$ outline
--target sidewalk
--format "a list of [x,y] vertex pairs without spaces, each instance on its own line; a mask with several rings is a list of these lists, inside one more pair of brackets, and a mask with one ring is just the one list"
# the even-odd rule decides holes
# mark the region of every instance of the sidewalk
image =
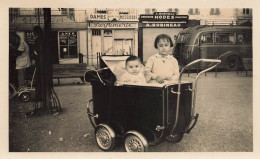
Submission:
[[[205,152],[214,151],[220,152],[249,151],[253,151],[252,138],[252,93],[252,72],[248,72],[248,76],[243,72],[238,74],[235,72],[220,72],[216,78],[214,72],[209,72],[206,76],[202,74],[199,82],[198,103],[200,103],[197,107],[200,114],[200,118],[196,127],[190,134],[186,135],[181,143],[176,144],[172,144],[168,142],[164,142],[157,146],[152,146],[148,149],[152,152],[175,152]],[[9,151],[12,152],[103,152],[97,145],[95,139],[94,130],[89,121],[86,110],[87,103],[92,97],[91,85],[88,83],[83,84],[79,78],[73,79],[61,79],[61,85],[57,85],[57,80],[54,80],[54,89],[61,103],[62,112],[58,115],[45,115],[27,118],[25,114],[33,110],[32,102],[21,102],[17,97],[9,101]],[[113,150],[113,152],[124,152],[123,143]],[[195,77],[197,73],[192,73],[189,77]],[[185,80],[189,78],[185,73],[183,76]],[[212,140],[216,144],[212,144]]]
[[77,79],[61,79],[61,85],[56,85],[58,80],[54,81],[54,90],[57,94],[61,104],[62,112],[58,115],[55,116],[51,115],[45,115],[27,118],[25,114],[33,110],[33,102],[22,102],[17,98],[10,100],[9,107],[9,146],[9,152],[39,152],[51,152],[82,151],[80,152],[92,151],[92,144],[87,144],[95,142],[92,125],[91,127],[86,111],[86,104],[91,98],[91,86],[87,83],[83,84],[81,80],[76,78]]

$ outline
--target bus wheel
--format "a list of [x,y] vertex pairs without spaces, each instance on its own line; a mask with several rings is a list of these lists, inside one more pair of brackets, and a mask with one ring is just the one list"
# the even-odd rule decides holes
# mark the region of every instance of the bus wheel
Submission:
[[226,69],[230,71],[236,71],[238,68],[238,64],[239,60],[237,56],[231,56],[227,58],[226,63]]

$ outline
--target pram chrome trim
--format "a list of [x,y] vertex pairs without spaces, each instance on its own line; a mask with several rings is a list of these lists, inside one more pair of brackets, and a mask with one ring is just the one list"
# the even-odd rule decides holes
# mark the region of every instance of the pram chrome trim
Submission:
[[93,115],[95,114],[91,112],[89,107],[91,102],[93,102],[93,99],[89,100],[89,102],[87,104],[87,112],[90,122],[94,129],[95,128],[97,127],[96,121],[95,123],[95,118],[98,118],[100,116],[97,114]]
[[[180,88],[181,78],[183,74],[186,70],[186,69],[192,65],[193,65],[199,62],[215,63],[217,63],[216,64],[206,69],[199,72],[195,78],[194,83],[192,87],[193,87],[192,89],[188,88],[192,93],[192,100],[191,107],[192,105],[191,114],[191,120],[187,127],[185,131],[187,133],[189,133],[192,128],[194,127],[196,123],[198,118],[198,114],[197,113],[195,117],[194,115],[195,111],[196,98],[197,86],[198,79],[200,75],[208,71],[213,69],[214,68],[220,63],[221,63],[221,60],[217,59],[199,59],[195,60],[185,66],[184,67],[180,73],[179,79],[178,82],[178,92],[180,92]],[[177,102],[177,107],[179,107],[179,100],[180,96],[178,93]],[[175,122],[174,127],[175,128],[177,124],[177,122]],[[174,130],[174,129],[170,132],[172,133]],[[194,122],[193,124],[193,120],[195,120]]]
[[[186,132],[192,130],[189,128],[193,128],[195,126],[198,116],[197,114],[197,119],[195,115],[194,117],[195,108],[196,94],[197,88],[197,84],[198,78],[201,74],[206,72],[216,67],[221,61],[222,60],[216,59],[199,59],[195,60],[183,67],[183,68],[180,73],[178,81],[178,91],[176,92],[172,90],[171,92],[175,94],[177,94],[177,100],[176,113],[174,125],[170,132],[170,134],[174,134],[173,133],[177,125],[178,121],[179,109],[180,101],[181,79],[183,74],[186,70],[186,69],[192,65],[197,64],[195,63],[201,62],[218,63],[202,71],[196,76],[193,87],[192,89],[189,88],[190,91],[192,91],[192,105],[191,116],[191,120],[187,127],[185,131]],[[192,125],[192,123],[195,118],[196,118],[195,124]]]

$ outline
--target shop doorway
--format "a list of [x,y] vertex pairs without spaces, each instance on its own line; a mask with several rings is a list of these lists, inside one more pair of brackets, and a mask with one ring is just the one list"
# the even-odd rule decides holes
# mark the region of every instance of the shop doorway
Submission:
[[78,57],[77,48],[77,32],[59,32],[59,36],[60,52],[59,50],[60,54],[60,58],[76,58]]
[[107,55],[112,55],[113,53],[113,43],[112,30],[107,30],[109,29],[105,30],[104,31],[104,51],[103,53]]

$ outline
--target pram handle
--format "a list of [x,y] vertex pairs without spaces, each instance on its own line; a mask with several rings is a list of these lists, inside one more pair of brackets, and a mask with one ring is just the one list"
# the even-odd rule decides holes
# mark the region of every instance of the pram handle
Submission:
[[189,131],[192,126],[192,122],[194,118],[195,119],[194,113],[195,111],[196,92],[197,88],[197,82],[198,78],[201,74],[210,70],[214,68],[220,63],[221,63],[221,60],[217,59],[197,59],[188,64],[181,70],[178,81],[178,91],[173,93],[177,94],[177,98],[176,115],[174,125],[170,133],[171,134],[173,134],[174,131],[178,121],[179,109],[180,100],[180,96],[181,92],[180,93],[181,87],[181,79],[182,75],[188,67],[197,63],[202,62],[212,63],[216,63],[216,64],[204,70],[199,73],[198,74],[195,79],[194,84],[192,89],[189,88],[190,91],[192,91],[192,104],[191,117],[192,121],[191,119],[189,126],[185,129]]
[[[222,61],[218,59],[198,59],[196,60],[195,60],[191,62],[185,66],[184,67],[181,71],[180,75],[189,67],[192,65],[193,65],[200,62],[214,63],[218,63],[216,65]],[[215,67],[214,65],[213,69]],[[208,69],[207,71],[209,71]]]

